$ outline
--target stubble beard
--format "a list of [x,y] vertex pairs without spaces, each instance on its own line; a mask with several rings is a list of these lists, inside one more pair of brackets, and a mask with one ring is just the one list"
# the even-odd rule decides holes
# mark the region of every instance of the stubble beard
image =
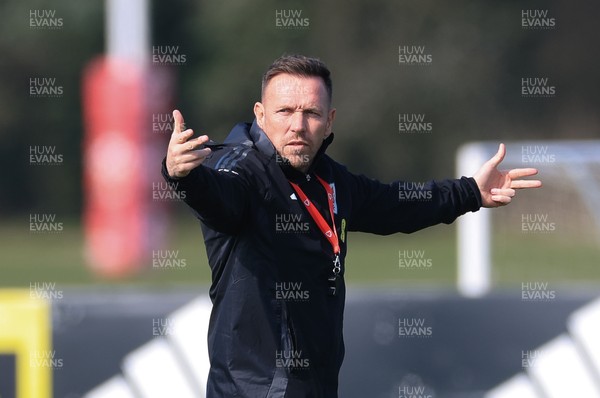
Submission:
[[284,163],[288,164],[295,169],[305,173],[309,168],[312,162],[312,157],[308,152],[308,147],[306,151],[300,149],[291,151],[282,155],[280,155],[283,159]]

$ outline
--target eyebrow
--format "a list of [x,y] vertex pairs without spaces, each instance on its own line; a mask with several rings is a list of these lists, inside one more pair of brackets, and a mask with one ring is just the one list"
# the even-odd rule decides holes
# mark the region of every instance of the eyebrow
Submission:
[[[314,105],[310,104],[312,105],[307,105],[301,108],[302,111],[318,111],[316,112],[322,111],[322,107],[318,105]],[[299,109],[299,106],[295,105],[287,104],[279,104],[274,106],[275,109],[291,109],[295,110]]]
[[309,113],[322,114],[326,111],[323,110],[319,107],[315,107],[311,106],[299,109],[296,107],[286,105],[282,105],[274,108],[274,112],[277,112],[283,110],[297,112],[295,111],[300,111],[303,113]]

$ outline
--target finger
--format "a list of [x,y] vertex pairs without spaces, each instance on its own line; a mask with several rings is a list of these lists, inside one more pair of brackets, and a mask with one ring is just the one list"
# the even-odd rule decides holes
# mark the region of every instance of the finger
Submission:
[[170,175],[175,177],[179,177],[179,178],[187,176],[192,170],[200,165],[204,160],[204,158],[200,159],[196,159],[196,160],[185,163],[179,164],[178,165],[174,167],[172,175],[170,172]]
[[183,144],[185,150],[188,151],[194,151],[196,150],[204,144],[209,141],[209,137],[207,135],[203,135],[194,139],[191,139]]
[[506,153],[506,149],[504,144],[502,142],[499,146],[497,153],[488,161],[492,167],[496,167],[501,163],[504,158]]
[[[177,164],[190,160],[190,157],[182,157],[187,154],[192,154],[200,152],[200,155],[206,157],[210,152],[210,148],[205,148],[201,150],[208,149],[208,151],[199,151],[201,145],[208,141],[208,136],[205,135],[182,143],[171,146],[169,150],[169,156],[174,159]],[[181,134],[187,135],[188,133],[187,131]]]
[[542,186],[542,182],[538,180],[513,180],[511,183],[510,188],[515,189],[534,188],[538,188]]
[[508,176],[512,179],[517,179],[523,177],[532,176],[538,174],[538,170],[534,168],[520,168],[518,169],[513,169],[508,171]]
[[181,155],[177,158],[176,165],[178,175],[185,175],[194,168],[202,164],[210,152],[210,148],[206,148],[202,150]]
[[504,205],[511,203],[512,199],[511,197],[502,195],[493,195],[492,194],[491,199],[499,205],[501,206]]
[[212,152],[210,148],[202,148],[204,149],[184,153],[179,156],[177,160],[179,164],[185,164],[199,160],[203,160]]
[[513,189],[509,188],[502,189],[498,188],[495,188],[491,190],[491,194],[494,196],[499,196],[514,197],[516,193],[517,192]]
[[176,109],[173,112],[174,123],[173,134],[179,133],[182,131],[182,127],[184,124],[184,120],[182,115],[180,111]]
[[192,137],[194,133],[192,129],[187,129],[177,134],[173,134],[171,140],[175,140],[177,144],[182,144],[189,140]]

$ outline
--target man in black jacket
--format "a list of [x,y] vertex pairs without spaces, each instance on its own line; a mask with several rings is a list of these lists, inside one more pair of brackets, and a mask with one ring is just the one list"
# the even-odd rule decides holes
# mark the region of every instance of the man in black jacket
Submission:
[[344,356],[343,317],[345,296],[344,267],[348,231],[360,231],[384,235],[399,232],[408,233],[440,223],[450,223],[465,212],[509,204],[517,189],[541,186],[539,181],[518,179],[538,173],[535,169],[517,169],[503,172],[496,170],[505,153],[504,146],[471,178],[430,182],[416,192],[406,192],[401,181],[386,184],[352,173],[324,153],[333,140],[332,127],[336,110],[331,107],[332,87],[329,70],[319,60],[302,56],[284,56],[275,61],[263,76],[261,101],[254,104],[255,122],[236,125],[223,145],[210,144],[206,135],[194,139],[192,129],[183,130],[183,115],[174,110],[175,125],[163,166],[163,176],[185,193],[185,200],[201,221],[212,277],[210,296],[213,303],[208,340],[211,365],[207,393],[208,398],[225,397],[337,397],[338,375]]

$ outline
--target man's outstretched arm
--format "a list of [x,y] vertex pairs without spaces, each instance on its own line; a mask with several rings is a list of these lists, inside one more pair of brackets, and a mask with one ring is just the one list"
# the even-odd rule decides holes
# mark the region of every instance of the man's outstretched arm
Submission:
[[202,221],[217,231],[229,233],[236,233],[244,224],[248,198],[247,191],[247,183],[241,173],[220,172],[210,167],[204,167],[203,163],[211,153],[211,148],[199,148],[210,140],[205,134],[197,138],[192,138],[193,130],[183,128],[184,121],[180,112],[176,110],[173,113],[175,123],[163,165],[162,175],[176,190],[184,193],[184,200],[195,212]]
[[398,181],[386,185],[363,176],[354,176],[353,192],[354,204],[352,217],[347,229],[378,234],[388,234],[398,232],[410,233],[440,223],[450,224],[459,216],[470,211],[476,211],[481,207],[497,207],[509,204],[516,193],[516,189],[541,187],[541,182],[537,180],[524,180],[520,178],[537,174],[537,169],[516,169],[499,172],[498,167],[505,155],[505,146],[501,144],[498,152],[479,169],[472,178],[435,181],[429,181],[423,184]]
[[534,168],[523,168],[500,171],[498,167],[505,157],[506,149],[504,144],[500,144],[498,152],[479,169],[473,176],[479,188],[482,201],[482,207],[492,208],[506,205],[510,203],[515,195],[517,189],[535,188],[542,187],[541,180],[523,180],[519,178],[536,175],[539,172]]

